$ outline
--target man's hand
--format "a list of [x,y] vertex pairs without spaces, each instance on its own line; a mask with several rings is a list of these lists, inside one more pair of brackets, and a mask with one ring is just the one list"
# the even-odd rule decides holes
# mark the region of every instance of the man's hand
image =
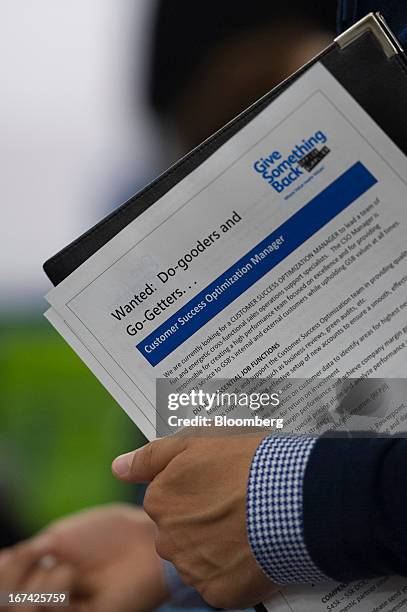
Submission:
[[185,582],[198,590],[207,603],[220,608],[247,607],[269,598],[276,589],[259,567],[251,551],[246,530],[246,497],[248,477],[252,458],[265,433],[219,436],[198,435],[195,429],[194,436],[173,436],[151,442],[139,450],[117,458],[113,464],[113,472],[120,479],[129,482],[150,482],[145,499],[144,508],[158,526],[157,552],[160,556],[173,562]]
[[[82,512],[52,524],[38,536],[0,554],[0,591],[39,592],[70,591],[70,610],[84,612],[138,612],[149,611],[161,605],[168,597],[162,563],[155,550],[156,527],[141,509],[116,504]],[[50,554],[56,559],[56,566],[44,567],[40,560]],[[34,608],[26,608],[32,612]]]

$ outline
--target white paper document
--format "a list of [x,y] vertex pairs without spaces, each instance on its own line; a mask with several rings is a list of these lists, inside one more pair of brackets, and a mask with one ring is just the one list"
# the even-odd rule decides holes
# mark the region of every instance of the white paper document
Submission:
[[[407,305],[407,158],[321,64],[317,64],[185,179],[152,205],[46,296],[52,308],[46,315],[149,439],[156,437],[155,384],[157,378],[185,379],[244,376],[253,377],[406,377]],[[404,598],[407,606],[407,580],[385,579],[351,586],[325,585],[316,587],[285,589],[269,609],[296,612],[366,612],[390,610]]]

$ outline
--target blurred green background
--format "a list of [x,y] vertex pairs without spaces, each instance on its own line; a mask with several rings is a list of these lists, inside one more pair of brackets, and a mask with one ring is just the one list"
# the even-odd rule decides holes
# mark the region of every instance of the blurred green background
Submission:
[[48,304],[42,298],[52,287],[41,266],[45,261],[114,209],[150,179],[160,146],[145,100],[144,66],[149,53],[150,23],[154,3],[147,1],[82,0],[64,3],[51,0],[36,2],[3,0],[0,27],[2,43],[6,52],[0,55],[0,70],[4,84],[0,120],[1,196],[0,255],[0,545],[31,534],[52,520],[82,508],[113,501],[136,501],[137,488],[123,486],[111,476],[110,463],[115,456],[144,442],[136,427],[43,316]]
[[22,533],[31,534],[55,518],[85,507],[113,501],[135,501],[137,490],[121,484],[111,476],[110,463],[116,455],[141,445],[145,440],[135,426],[88,369],[45,319],[38,316],[13,318],[9,316],[0,319],[1,338],[0,349],[0,405],[1,417],[0,440],[0,478],[1,496]]

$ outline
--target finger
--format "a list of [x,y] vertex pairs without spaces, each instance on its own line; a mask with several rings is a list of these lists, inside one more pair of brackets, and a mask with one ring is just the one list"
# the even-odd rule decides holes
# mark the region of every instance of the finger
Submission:
[[52,593],[70,591],[73,589],[76,577],[76,573],[73,567],[66,564],[60,564],[51,569],[40,567],[33,573],[24,585],[24,589],[29,592]]
[[180,436],[169,436],[169,437],[151,442],[138,450],[120,456],[112,463],[112,469],[115,476],[121,480],[136,483],[149,482],[168,465],[170,461],[186,449],[187,443],[187,438]]
[[1,553],[0,558],[0,590],[16,590],[20,584],[25,578],[36,566],[39,561],[48,551],[51,545],[51,541],[46,536],[42,536],[22,543]]
[[[75,583],[76,573],[72,567],[66,564],[56,565],[52,567],[47,563],[43,564],[41,562],[37,565],[37,569],[32,572],[27,580],[23,585],[24,592],[31,593],[61,593],[65,592],[69,593],[73,588]],[[50,612],[55,611],[60,609],[61,605],[52,605],[52,602],[45,607],[41,606],[37,609]],[[21,608],[21,612],[32,612],[32,607],[29,606]]]

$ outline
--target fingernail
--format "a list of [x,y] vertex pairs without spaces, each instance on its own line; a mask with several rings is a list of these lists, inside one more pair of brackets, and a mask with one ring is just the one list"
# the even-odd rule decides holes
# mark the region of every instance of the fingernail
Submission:
[[42,557],[39,562],[39,566],[44,569],[52,569],[57,565],[57,561],[55,556],[51,554],[47,554]]
[[135,451],[128,453],[124,454],[118,457],[113,461],[112,468],[114,472],[117,476],[122,477],[126,476],[129,472],[133,459]]

